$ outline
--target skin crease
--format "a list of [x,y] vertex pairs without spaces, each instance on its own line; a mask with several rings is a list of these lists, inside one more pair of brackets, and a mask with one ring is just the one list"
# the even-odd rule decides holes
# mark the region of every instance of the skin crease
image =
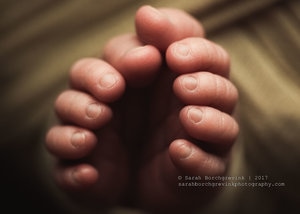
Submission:
[[68,192],[78,202],[95,208],[122,203],[126,203],[157,213],[168,211],[175,213],[194,209],[195,200],[204,204],[218,192],[212,189],[198,190],[177,189],[179,175],[222,175],[226,172],[230,150],[238,134],[238,126],[231,114],[238,98],[237,90],[228,78],[229,74],[229,56],[221,47],[203,38],[204,32],[202,27],[194,18],[180,10],[164,8],[158,10],[149,6],[143,6],[137,11],[135,21],[137,35],[129,34],[118,36],[110,40],[104,48],[103,58],[83,58],[71,66],[70,77],[71,88],[61,93],[55,103],[55,110],[62,123],[51,128],[46,137],[46,146],[58,161],[54,171],[57,184]]

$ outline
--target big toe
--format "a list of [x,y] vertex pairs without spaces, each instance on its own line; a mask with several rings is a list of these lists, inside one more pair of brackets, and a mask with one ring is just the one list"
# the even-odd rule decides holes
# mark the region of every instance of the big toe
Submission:
[[156,47],[161,51],[165,51],[169,45],[176,41],[189,37],[200,37],[204,36],[204,32],[203,28],[199,22],[194,18],[188,14],[183,11],[177,9],[165,8],[161,8],[157,9],[150,6],[143,6],[137,11],[135,19],[136,29],[137,34],[142,42],[146,44],[150,44]]
[[124,35],[118,36],[110,40],[105,47],[103,55],[104,59],[108,62],[122,74],[126,81],[130,86],[138,87],[142,87],[146,86],[152,82],[155,78],[158,71],[162,63],[162,57],[159,51],[154,46],[150,45],[146,45],[142,44],[136,35],[130,34],[126,34]]

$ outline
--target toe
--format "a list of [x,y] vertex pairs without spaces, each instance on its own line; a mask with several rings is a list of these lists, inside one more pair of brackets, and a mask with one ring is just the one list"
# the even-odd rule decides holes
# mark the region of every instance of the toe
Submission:
[[180,120],[186,132],[192,137],[197,140],[198,140],[210,143],[218,147],[222,145],[226,147],[231,146],[234,142],[237,137],[239,129],[237,123],[234,118],[227,114],[216,109],[210,107],[190,106],[186,106],[181,110],[180,115]]
[[207,40],[202,38],[187,38],[180,41],[173,43],[168,49],[166,53],[166,57],[167,63],[172,70],[179,73],[188,73],[200,71],[208,71],[228,78],[229,73],[230,61],[229,57],[227,53],[223,48],[218,45]]
[[85,189],[90,186],[94,185],[97,181],[99,176],[97,171],[95,168],[88,164],[78,164],[80,165],[70,166],[66,166],[62,165],[57,167],[55,171],[55,178],[58,185],[65,189],[72,190],[78,190]]
[[212,154],[206,152],[197,146],[186,140],[179,139],[172,142],[169,148],[169,153],[172,160],[174,164],[183,175],[190,175],[201,176],[208,175],[212,176],[225,174],[226,166],[226,162],[219,157]]
[[112,112],[110,108],[106,105],[97,101],[96,99],[89,95],[85,93],[79,91],[71,90],[67,90],[60,94],[57,99],[55,103],[55,109],[57,114],[60,118],[64,122],[76,124],[83,127],[92,129],[96,129],[101,127],[108,123],[112,117]]
[[54,126],[48,131],[46,138],[46,146],[49,151],[53,154],[60,158],[69,159],[76,159],[81,158],[87,155],[95,146],[97,142],[97,138],[93,133],[88,130],[72,126]]
[[184,38],[189,37],[203,36],[204,32],[203,28],[198,21],[188,14],[183,11],[175,9],[165,8],[156,9],[150,6],[143,6],[137,11],[135,19],[136,27],[137,34],[141,40],[146,44],[150,44],[156,47],[161,51],[165,51],[170,44],[176,41],[180,40]]
[[180,100],[189,105],[195,105],[210,106],[218,109],[225,112],[230,113],[234,110],[238,97],[238,92],[235,86],[227,79],[218,75],[213,74],[208,72],[195,72],[197,73],[186,74],[180,75],[174,82],[173,86],[174,92]]
[[75,63],[70,72],[70,78],[71,86],[76,89],[88,92],[94,96],[100,101],[105,102],[112,102],[116,100],[124,93],[125,89],[125,81],[122,76],[117,70],[107,63],[101,60],[94,58],[86,58],[82,59]]
[[127,34],[116,37],[109,41],[104,49],[103,58],[108,62],[120,72],[124,77],[129,85],[138,87],[145,86],[152,82],[156,75],[162,63],[162,58],[160,53],[154,46],[148,45],[143,45],[135,35],[131,34]]

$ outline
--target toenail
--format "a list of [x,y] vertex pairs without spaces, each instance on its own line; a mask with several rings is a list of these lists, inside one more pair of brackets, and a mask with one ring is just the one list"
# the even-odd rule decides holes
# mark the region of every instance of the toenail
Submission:
[[150,11],[151,12],[157,14],[155,15],[160,15],[164,14],[162,13],[157,9],[151,6],[147,6],[147,7]]
[[192,151],[192,147],[188,144],[182,143],[180,146],[180,148],[178,154],[179,158],[181,159],[185,159],[189,157],[191,155]]
[[139,52],[143,52],[144,51],[146,46],[139,46],[141,47],[136,47],[130,50],[129,51],[130,54],[138,54]]
[[182,56],[188,56],[191,50],[189,46],[181,43],[180,43],[178,44],[177,44],[175,49],[176,53]]
[[203,113],[200,109],[192,108],[191,107],[188,111],[188,117],[193,123],[197,123],[201,122]]
[[182,81],[182,83],[185,89],[186,88],[188,90],[192,91],[196,89],[197,87],[197,79],[195,77],[191,76],[186,76],[188,77],[184,77]]
[[85,134],[82,132],[76,132],[72,135],[71,140],[71,144],[76,148],[80,147],[80,145],[82,145],[85,141]]
[[80,177],[80,173],[81,173],[79,169],[77,168],[73,169],[70,173],[72,174],[70,174],[72,181],[74,185],[80,185],[81,181]]
[[113,87],[117,82],[117,77],[116,79],[115,75],[109,73],[107,74],[106,74],[101,77],[99,82],[101,87],[106,88],[108,89]]
[[86,109],[86,114],[89,119],[93,119],[97,118],[100,114],[102,110],[99,104],[93,103],[91,104],[89,104]]

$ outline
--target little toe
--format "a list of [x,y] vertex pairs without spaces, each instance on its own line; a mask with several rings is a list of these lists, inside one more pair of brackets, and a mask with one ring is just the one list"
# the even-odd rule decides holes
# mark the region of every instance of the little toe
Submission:
[[103,58],[113,66],[123,75],[127,82],[130,86],[139,87],[145,86],[152,82],[156,75],[162,63],[162,57],[160,53],[154,46],[148,45],[143,45],[139,40],[136,35],[130,34],[127,34],[116,37],[109,41],[104,49]]
[[[92,148],[87,155],[83,155],[82,158],[76,158],[76,151],[70,151],[74,143],[76,147],[72,150],[80,149],[82,142],[88,142],[88,136],[84,138],[81,134],[85,130],[75,129],[73,133],[69,130],[70,134],[63,130],[64,134],[69,136],[57,136],[62,133],[57,131],[56,136],[52,137],[50,133],[49,139],[57,137],[62,138],[67,137],[70,142],[63,142],[58,140],[53,143],[48,140],[48,146],[56,157],[57,161],[57,165],[54,169],[54,179],[59,186],[67,191],[67,193],[71,193],[70,196],[77,203],[87,207],[95,206],[100,207],[110,206],[120,201],[128,185],[129,178],[128,169],[129,169],[127,153],[125,148],[124,148],[114,130],[108,127],[97,133],[97,139],[101,143],[95,142],[97,145]],[[69,158],[60,158],[59,155],[62,156]],[[79,191],[77,194],[71,191]]]
[[206,152],[194,144],[186,140],[182,139],[174,140],[169,147],[169,154],[174,164],[182,175],[186,175],[203,176],[208,175],[212,176],[221,175],[225,173],[226,169],[226,161],[221,158],[212,154]]
[[97,181],[99,176],[97,170],[92,166],[88,164],[80,164],[78,165],[74,165],[70,166],[60,165],[56,168],[55,173],[55,178],[58,185],[63,188],[69,190],[81,190],[85,189],[90,186],[94,185]]

